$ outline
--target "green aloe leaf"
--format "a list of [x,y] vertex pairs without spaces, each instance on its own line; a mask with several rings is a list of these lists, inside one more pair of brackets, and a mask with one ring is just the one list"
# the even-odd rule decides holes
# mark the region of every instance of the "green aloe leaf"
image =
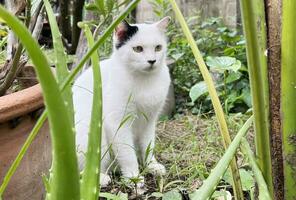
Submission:
[[[58,80],[59,85],[61,85],[66,77],[69,75],[69,71],[67,65],[67,55],[66,55],[62,40],[60,31],[52,9],[50,4],[48,0],[43,0],[45,6],[49,21],[52,35],[54,51],[54,61],[56,69],[57,80]],[[63,93],[63,97],[68,111],[69,116],[71,120],[71,126],[75,125],[74,124],[74,114],[73,107],[72,94],[71,87],[70,85],[65,88],[65,89]]]
[[[94,53],[91,58],[92,67],[93,71],[93,94],[92,115],[90,125],[89,135],[88,140],[88,146],[86,154],[86,160],[85,167],[82,174],[81,189],[81,198],[89,200],[97,200],[99,196],[100,189],[99,185],[100,175],[101,146],[102,121],[102,90],[101,75],[99,63],[99,57],[97,53]],[[84,30],[88,43],[89,48],[94,45],[94,39],[90,30],[88,26],[84,25]]]

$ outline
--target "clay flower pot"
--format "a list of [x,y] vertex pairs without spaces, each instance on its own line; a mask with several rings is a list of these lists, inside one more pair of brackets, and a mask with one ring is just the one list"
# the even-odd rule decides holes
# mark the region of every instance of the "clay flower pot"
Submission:
[[[43,100],[40,85],[39,84],[15,93],[0,97],[0,183],[2,183],[5,175],[10,166],[14,160],[37,120],[39,116],[34,116],[35,111],[43,107]],[[3,200],[39,200],[44,199],[45,194],[44,192],[44,188],[41,176],[47,174],[51,161],[51,154],[49,133],[49,129],[47,123],[45,123],[28,150],[15,174],[13,176],[9,184],[4,193]]]

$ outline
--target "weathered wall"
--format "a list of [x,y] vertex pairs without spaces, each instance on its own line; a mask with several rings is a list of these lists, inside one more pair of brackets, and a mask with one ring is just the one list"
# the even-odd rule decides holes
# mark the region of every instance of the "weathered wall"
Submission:
[[[182,12],[185,16],[191,16],[198,13],[204,18],[211,17],[222,17],[226,25],[233,27],[235,27],[237,23],[238,14],[238,9],[237,0],[177,0],[178,4],[181,8]],[[147,0],[142,0],[139,4],[137,10],[137,14],[136,14],[138,22],[151,21],[155,19],[155,17],[152,11],[152,7]]]

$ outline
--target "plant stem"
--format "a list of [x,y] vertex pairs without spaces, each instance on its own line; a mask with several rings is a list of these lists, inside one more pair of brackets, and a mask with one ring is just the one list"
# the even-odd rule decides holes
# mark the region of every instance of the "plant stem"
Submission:
[[[178,20],[187,39],[197,62],[202,75],[207,85],[208,89],[212,102],[218,121],[221,135],[222,135],[224,148],[227,149],[231,142],[231,140],[224,115],[223,110],[214,85],[212,78],[208,70],[199,50],[182,14],[175,1],[176,0],[169,0],[176,15],[177,20]],[[234,157],[231,163],[231,168],[233,183],[234,183],[233,187],[236,200],[240,200],[244,198],[241,184],[239,172],[235,157]]]
[[[251,126],[253,121],[253,116],[251,116],[245,123],[236,135],[234,139],[227,150],[223,156],[219,161],[216,166],[211,172],[211,173],[208,178],[204,181],[202,186],[195,192],[193,193],[192,198],[194,200],[203,200],[210,199],[211,195],[215,191],[216,187],[219,183],[227,169],[235,154],[239,146],[242,139],[246,134],[248,130]],[[243,198],[239,200],[243,200],[245,198]]]
[[12,61],[8,61],[7,65],[8,64],[9,65],[7,70],[9,70],[5,77],[4,76],[4,81],[1,83],[0,88],[0,96],[4,95],[6,92],[11,86],[13,82],[14,81],[16,76],[19,71],[21,66],[25,65],[26,61],[24,59],[24,62],[20,63],[20,59],[22,54],[23,48],[22,44],[18,44],[18,46],[14,55]]
[[259,195],[258,199],[267,200],[272,200],[271,196],[268,189],[267,185],[261,171],[256,162],[255,156],[254,155],[248,142],[245,138],[242,138],[241,145],[241,149],[242,151],[248,159],[248,161],[251,166],[254,173],[255,178],[257,182],[259,190]]
[[296,106],[295,102],[296,98],[296,80],[295,78],[296,70],[295,66],[296,60],[295,54],[296,50],[296,35],[292,33],[296,30],[295,26],[296,12],[295,13],[296,5],[296,0],[283,0],[283,5],[282,44],[282,68],[281,75],[282,79],[281,84],[282,91],[281,92],[281,103],[283,143],[284,167],[284,171],[285,199],[296,199],[296,192],[295,188],[296,182],[296,122],[295,116],[296,112]]
[[79,39],[81,30],[78,26],[77,24],[82,20],[83,8],[84,4],[84,0],[74,0],[73,5],[73,25],[72,29],[71,44],[69,51],[69,53],[74,54],[75,54],[76,49],[78,44]]
[[266,32],[265,23],[264,2],[255,0],[241,0],[241,9],[244,29],[244,33],[246,38],[246,42],[248,66],[252,96],[253,110],[255,119],[256,145],[256,150],[259,166],[267,183],[269,191],[273,194],[272,167],[270,150],[269,119],[269,94],[268,85],[267,62],[266,55],[264,54],[266,50]]

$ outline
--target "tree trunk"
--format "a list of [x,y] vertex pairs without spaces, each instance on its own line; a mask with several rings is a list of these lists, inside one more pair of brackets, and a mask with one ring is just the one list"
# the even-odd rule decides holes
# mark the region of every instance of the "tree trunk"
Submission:
[[66,44],[69,44],[71,41],[71,26],[70,13],[71,1],[69,0],[59,0],[59,4],[60,14],[59,12],[60,20],[60,31],[63,37],[66,42]]
[[283,167],[282,144],[282,138],[281,121],[280,106],[281,86],[280,88],[281,80],[281,16],[281,0],[265,0],[267,24],[268,56],[269,85],[270,97],[270,136],[272,164],[272,168],[274,191],[274,199],[279,200],[284,200],[284,180]]

